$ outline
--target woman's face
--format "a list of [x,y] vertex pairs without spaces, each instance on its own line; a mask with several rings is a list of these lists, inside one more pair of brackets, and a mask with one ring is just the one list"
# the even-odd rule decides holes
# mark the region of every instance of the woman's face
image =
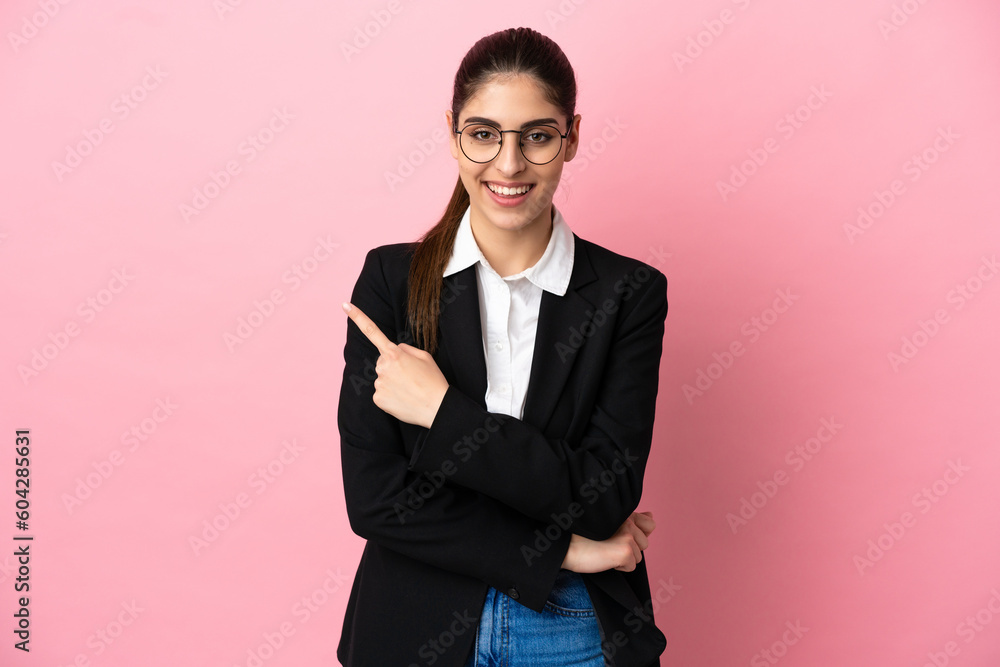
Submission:
[[[548,100],[533,78],[524,74],[513,77],[495,78],[467,101],[460,113],[456,127],[460,132],[467,124],[469,118],[487,119],[502,130],[521,129],[524,124],[539,121],[557,128],[562,135],[570,130],[556,158],[542,166],[527,161],[519,148],[519,134],[504,133],[500,153],[492,161],[484,163],[473,162],[463,153],[459,143],[460,136],[452,131],[452,113],[449,109],[446,114],[451,140],[451,152],[458,162],[460,176],[470,196],[471,213],[477,227],[487,224],[498,229],[514,232],[525,231],[540,226],[546,229],[550,223],[552,197],[558,186],[564,163],[572,159],[578,147],[580,115],[575,115],[572,128],[566,128],[564,113]],[[531,186],[526,195],[514,198],[495,195],[487,185],[512,187]]]

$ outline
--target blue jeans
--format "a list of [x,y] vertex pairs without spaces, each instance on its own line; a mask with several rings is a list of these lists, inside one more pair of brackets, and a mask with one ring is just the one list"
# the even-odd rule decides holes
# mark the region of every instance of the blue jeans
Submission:
[[473,650],[464,667],[605,667],[598,620],[585,585],[579,574],[561,569],[552,591],[541,613],[531,610],[491,587],[487,592]]

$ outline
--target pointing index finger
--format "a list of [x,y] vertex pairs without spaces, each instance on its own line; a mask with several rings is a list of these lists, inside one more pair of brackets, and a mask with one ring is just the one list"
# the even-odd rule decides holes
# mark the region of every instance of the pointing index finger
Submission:
[[375,324],[372,320],[357,307],[348,302],[344,302],[342,306],[346,313],[356,324],[364,335],[374,344],[381,354],[384,354],[387,350],[394,349],[396,346]]

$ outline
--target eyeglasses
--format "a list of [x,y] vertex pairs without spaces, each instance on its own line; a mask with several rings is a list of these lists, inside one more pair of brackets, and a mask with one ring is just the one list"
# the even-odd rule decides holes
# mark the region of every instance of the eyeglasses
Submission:
[[553,161],[561,151],[562,141],[569,135],[559,133],[558,128],[546,125],[539,125],[520,130],[501,130],[495,126],[483,124],[471,124],[459,131],[454,129],[455,133],[460,135],[460,144],[462,151],[469,160],[478,163],[488,163],[499,155],[503,141],[503,135],[507,133],[516,133],[520,135],[519,145],[523,157],[532,164],[543,165]]

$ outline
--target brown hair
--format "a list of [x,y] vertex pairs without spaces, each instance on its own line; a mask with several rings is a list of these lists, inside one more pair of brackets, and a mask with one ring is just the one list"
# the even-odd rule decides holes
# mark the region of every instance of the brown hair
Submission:
[[[452,102],[453,130],[457,130],[459,115],[466,102],[494,77],[522,74],[532,76],[545,92],[547,99],[562,110],[567,119],[567,127],[571,127],[574,120],[577,90],[574,72],[566,56],[554,41],[530,28],[521,27],[508,29],[491,34],[477,41],[464,57],[455,76]],[[441,220],[420,238],[409,271],[407,317],[418,345],[430,353],[436,350],[440,300],[444,268],[450,258],[458,227],[471,201],[460,176]]]

